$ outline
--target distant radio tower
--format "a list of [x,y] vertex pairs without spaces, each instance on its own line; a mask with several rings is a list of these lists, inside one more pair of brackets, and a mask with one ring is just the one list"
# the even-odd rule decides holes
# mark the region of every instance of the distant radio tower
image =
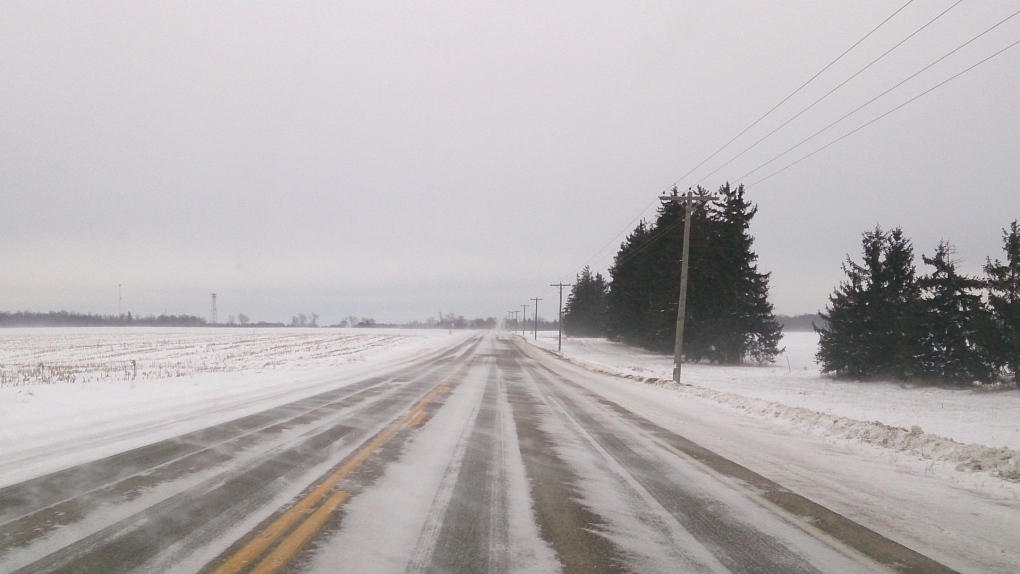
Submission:
[[123,314],[122,309],[122,285],[118,283],[118,315],[119,315]]
[[216,301],[217,297],[216,293],[211,293],[211,307],[210,320],[211,324],[217,324],[217,310]]

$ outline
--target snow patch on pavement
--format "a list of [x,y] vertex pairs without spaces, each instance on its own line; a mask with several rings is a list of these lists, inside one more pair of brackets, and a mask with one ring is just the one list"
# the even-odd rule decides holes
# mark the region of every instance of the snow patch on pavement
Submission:
[[[309,569],[313,573],[359,572],[419,572],[428,567],[449,506],[475,424],[487,382],[485,376],[470,376],[463,379],[434,415],[419,428],[404,449],[400,459],[388,464],[384,474],[373,486],[349,501],[344,508],[345,516],[341,528],[322,544]],[[505,396],[501,391],[499,401],[504,437],[510,437],[502,450],[507,482],[496,487],[506,488],[508,498],[509,546],[492,550],[510,553],[508,571],[524,573],[555,573],[560,569],[554,553],[541,538],[534,521],[524,468],[516,442],[516,433]],[[477,366],[475,373],[482,369],[488,370],[488,366]]]
[[[119,347],[118,338],[127,346],[147,349],[151,357],[182,356],[189,353],[194,365],[233,365],[238,368],[209,369],[178,377],[113,379],[0,387],[0,487],[248,415],[393,370],[398,365],[471,336],[464,332],[449,334],[444,330],[343,330],[342,345],[336,330],[303,330],[300,344],[292,345],[296,329],[261,329],[255,334],[268,350],[266,356],[251,347],[242,366],[240,358],[231,359],[237,348],[223,342],[223,329],[74,329],[0,329],[0,363],[38,348],[53,362],[59,354],[61,365],[94,365],[97,348]],[[310,357],[316,347],[313,337],[322,337],[318,358]],[[171,351],[159,351],[165,340],[176,341]],[[57,341],[78,341],[59,352]],[[239,329],[233,336],[243,341],[250,334]],[[88,342],[92,336],[102,342],[99,347]],[[263,338],[280,337],[279,346]],[[189,341],[186,352],[180,347],[182,341]],[[150,364],[138,358],[135,364]],[[291,351],[277,353],[284,346]]]

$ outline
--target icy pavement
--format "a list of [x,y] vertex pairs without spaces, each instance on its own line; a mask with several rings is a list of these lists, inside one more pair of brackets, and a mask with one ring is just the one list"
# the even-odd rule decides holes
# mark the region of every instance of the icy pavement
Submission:
[[[780,403],[784,396],[803,397],[796,388],[797,380],[784,381],[797,366],[793,355],[789,367],[749,367],[685,366],[685,375],[692,384],[678,386],[665,379],[671,369],[671,359],[602,340],[564,340],[564,354],[573,366],[600,376],[585,379],[587,388],[611,401],[813,500],[913,548],[927,548],[928,555],[961,572],[1020,572],[1020,547],[1014,543],[1020,536],[1020,484],[998,476],[925,455],[922,447],[950,440],[923,433],[904,443],[889,442],[890,437],[912,433],[906,429],[819,412],[830,405],[816,396],[813,403],[820,411]],[[1004,449],[954,443],[955,454],[976,449],[976,459]],[[969,395],[984,400],[984,393],[932,390],[932,394],[956,395],[964,403]],[[538,347],[555,350],[555,333],[540,333]],[[816,372],[813,379],[809,374],[799,375],[805,385],[826,383]],[[894,397],[912,392],[894,385],[881,385]],[[857,406],[868,405],[866,391],[860,391]],[[725,391],[711,386],[721,380],[730,382]],[[841,428],[831,428],[831,420],[838,420]],[[1016,413],[1004,413],[1016,421]]]
[[[273,406],[0,489],[0,571],[94,574],[141,572],[553,572],[778,572],[803,574],[873,572],[980,573],[1020,571],[1020,501],[1013,483],[1004,482],[999,497],[871,452],[802,433],[691,391],[724,391],[649,383],[591,371],[503,334],[474,333],[417,342],[352,367],[337,365],[331,378],[314,368],[291,370],[290,384],[267,385],[277,395],[258,399]],[[228,394],[234,414],[251,389],[241,384]],[[201,420],[208,405],[179,403],[178,420],[189,408]],[[96,439],[124,443],[120,434],[101,431]],[[139,437],[151,440],[161,431],[138,429]],[[62,393],[82,392],[68,383]]]
[[[927,463],[929,472],[946,467],[962,472],[977,471],[1002,480],[1020,481],[1020,390],[955,389],[906,385],[897,383],[840,381],[821,375],[813,357],[818,343],[816,333],[795,332],[786,334],[782,343],[787,348],[774,365],[723,366],[700,364],[684,365],[684,382],[691,386],[675,386],[671,381],[672,357],[600,339],[564,338],[562,356],[591,369],[662,387],[676,393],[695,396],[798,431],[880,448],[892,453],[907,453]],[[540,332],[536,343],[529,334],[528,341],[550,351],[556,348],[556,333]]]
[[[0,369],[8,373],[10,384],[0,387],[0,486],[247,415],[311,395],[344,380],[352,380],[463,339],[468,334],[441,330],[333,329],[269,329],[71,328],[63,329],[0,329]],[[43,380],[33,375],[23,375],[15,386],[13,373],[27,373],[40,363],[51,373],[69,373],[69,377]],[[138,370],[137,377],[131,367],[132,360]]]

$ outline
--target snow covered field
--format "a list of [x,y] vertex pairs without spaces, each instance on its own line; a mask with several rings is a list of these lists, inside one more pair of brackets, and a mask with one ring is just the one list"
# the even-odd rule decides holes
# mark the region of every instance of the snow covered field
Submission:
[[[163,453],[163,440],[310,396],[348,385],[407,366],[418,375],[370,382],[379,392],[275,434],[276,422],[212,446],[218,456],[209,467],[165,464],[160,458],[140,474],[157,486],[134,499],[113,487],[87,520],[60,517],[41,501],[38,515],[65,525],[39,537],[38,544],[1,557],[19,568],[123,521],[122,533],[148,541],[147,524],[178,524],[169,497],[188,492],[186,500],[243,509],[253,490],[229,492],[235,478],[266,485],[266,498],[242,519],[202,522],[147,558],[150,571],[197,571],[343,460],[364,460],[368,470],[343,477],[344,511],[339,528],[327,531],[309,568],[335,573],[340,562],[353,571],[405,571],[404,564],[456,564],[463,548],[526,572],[556,569],[535,517],[564,516],[560,502],[602,518],[594,528],[623,550],[635,571],[672,571],[699,543],[662,503],[685,491],[723,511],[698,516],[713,523],[735,517],[771,537],[803,536],[765,510],[771,506],[737,501],[760,492],[746,477],[722,480],[728,487],[714,490],[717,479],[661,441],[663,435],[681,437],[845,518],[961,572],[1019,572],[1020,484],[1008,474],[1018,451],[988,438],[1009,428],[1010,402],[986,421],[920,412],[936,398],[971,416],[1016,399],[1014,392],[987,393],[838,383],[820,376],[812,363],[813,336],[796,334],[785,341],[791,355],[772,367],[688,366],[683,386],[667,381],[672,359],[595,339],[566,340],[567,364],[523,344],[523,353],[496,335],[462,347],[452,363],[449,350],[478,332],[282,329],[275,332],[200,330],[53,330],[0,332],[5,362],[16,356],[77,367],[132,356],[141,370],[173,361],[203,366],[190,374],[151,379],[110,368],[108,380],[22,384],[0,388],[0,487],[145,444]],[[334,459],[316,461],[277,491],[276,456],[332,433],[338,419],[349,429],[338,435]],[[987,442],[971,445],[937,436],[930,428],[969,433]],[[442,383],[422,399],[434,368],[444,373]],[[744,543],[725,537],[718,542],[744,556]],[[477,524],[500,525],[496,537],[478,534]],[[543,334],[537,346],[554,349],[554,334]],[[662,436],[642,429],[641,418],[664,430]],[[262,361],[256,357],[262,350],[287,360]],[[406,436],[380,433],[406,423]],[[387,447],[369,437],[401,437]],[[530,488],[534,484],[554,485],[537,496]],[[204,541],[192,555],[184,552],[195,539]],[[194,517],[199,506],[186,507],[180,518]],[[807,554],[824,558],[809,540]],[[851,572],[831,564],[822,571]],[[621,407],[608,410],[599,397]],[[568,532],[591,532],[580,525]]]
[[70,329],[0,329],[0,386],[17,386],[49,383],[171,378],[210,372],[234,372],[278,368],[303,368],[317,366],[333,366],[364,360],[366,353],[377,347],[387,347],[408,339],[414,332],[305,329],[228,329],[114,328]]
[[[933,465],[947,465],[955,471],[982,471],[994,477],[1015,482],[1020,481],[1020,390],[992,391],[973,389],[914,388],[890,382],[861,383],[838,381],[821,375],[813,357],[818,342],[816,333],[794,332],[784,335],[785,352],[774,366],[742,366],[684,365],[685,386],[676,387],[671,381],[672,358],[600,339],[564,338],[562,356],[589,368],[661,386],[679,394],[700,397],[798,431],[856,444],[864,444],[899,453],[907,453]],[[538,347],[556,350],[556,332],[539,332]],[[526,340],[534,343],[530,333]]]
[[68,328],[64,329],[0,329],[0,371],[5,375],[0,390],[0,486],[260,411],[358,379],[468,336],[443,330],[319,329]]

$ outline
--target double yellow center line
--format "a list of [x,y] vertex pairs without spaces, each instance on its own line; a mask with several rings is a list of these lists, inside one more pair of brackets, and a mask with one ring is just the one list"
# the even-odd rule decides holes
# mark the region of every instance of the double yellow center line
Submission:
[[[461,372],[473,361],[473,357],[466,361],[434,388],[420,401],[399,419],[379,434],[310,493],[283,514],[247,544],[214,570],[212,574],[235,574],[247,568],[285,533],[290,532],[282,541],[251,570],[251,574],[269,574],[277,571],[290,561],[311,538],[317,533],[330,517],[348,498],[349,494],[343,490],[333,493],[323,504],[312,510],[342,480],[401,429],[421,421],[425,407],[441,393],[449,389],[451,380]],[[298,522],[302,523],[293,528]]]

